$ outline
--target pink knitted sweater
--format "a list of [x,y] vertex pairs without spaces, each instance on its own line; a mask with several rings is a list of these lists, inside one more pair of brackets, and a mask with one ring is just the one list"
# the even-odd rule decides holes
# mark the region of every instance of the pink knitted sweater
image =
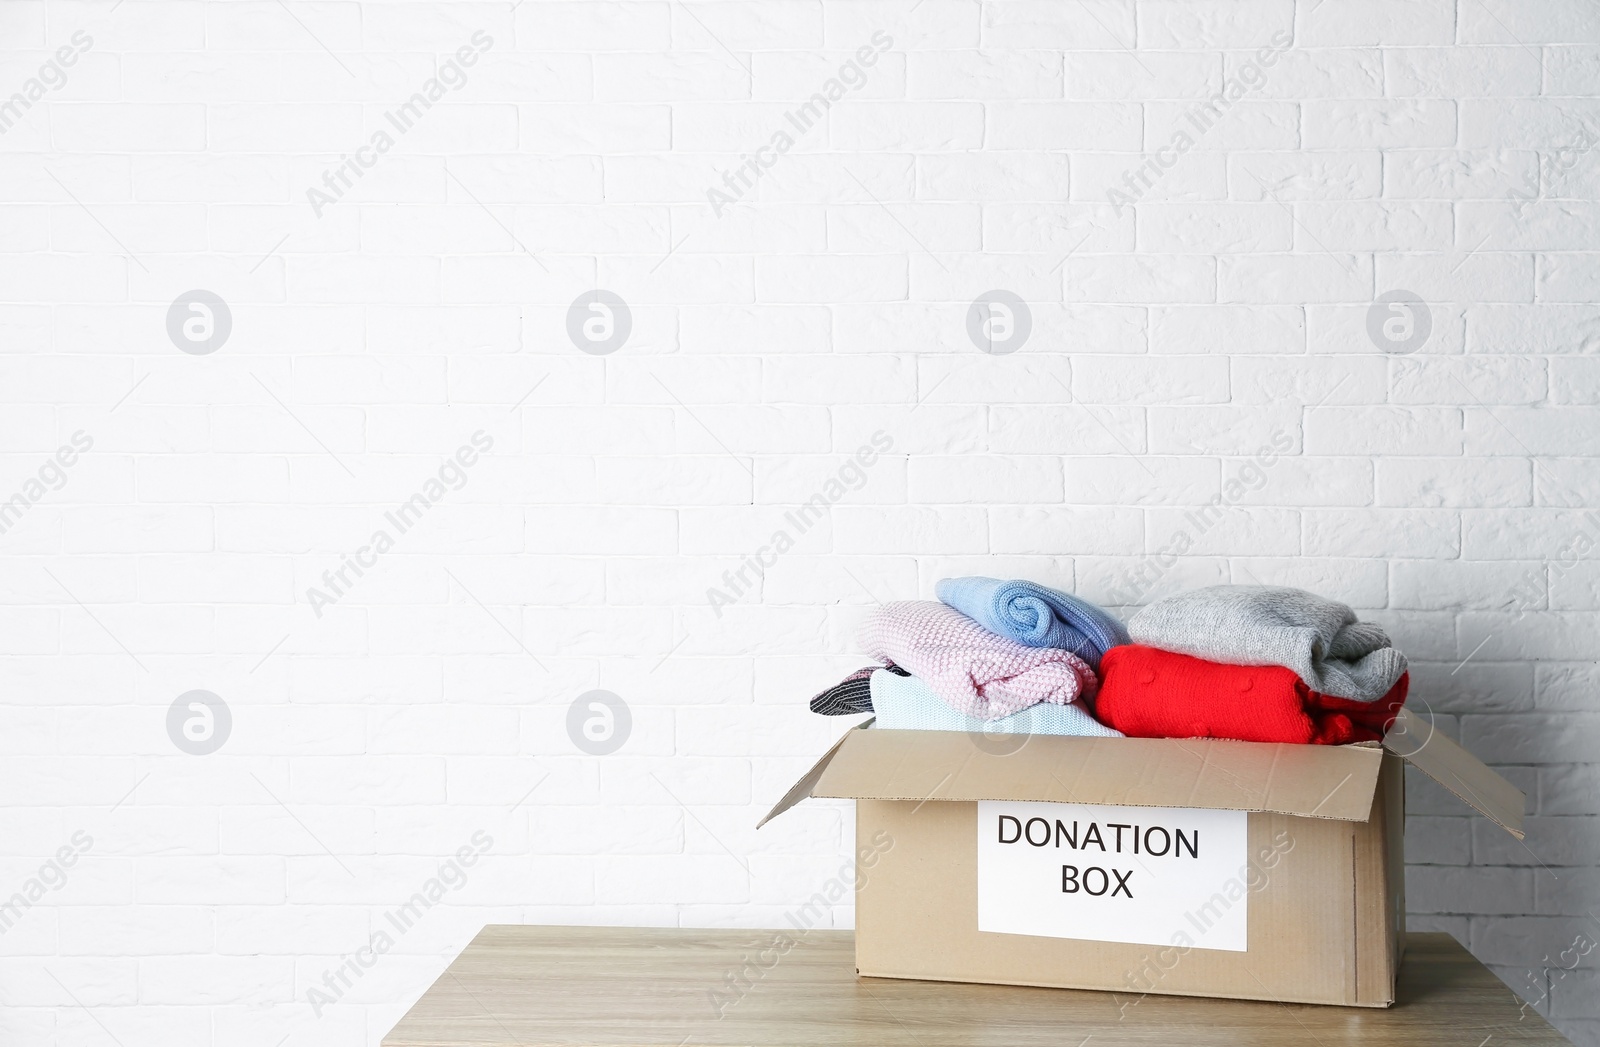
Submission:
[[861,643],[870,656],[905,669],[926,683],[934,692],[960,712],[985,720],[1003,717],[1044,701],[1062,705],[1093,695],[1097,681],[1092,669],[1081,659],[1065,650],[1027,647],[993,633],[943,603],[928,601],[903,601],[883,605],[870,612],[861,630]]

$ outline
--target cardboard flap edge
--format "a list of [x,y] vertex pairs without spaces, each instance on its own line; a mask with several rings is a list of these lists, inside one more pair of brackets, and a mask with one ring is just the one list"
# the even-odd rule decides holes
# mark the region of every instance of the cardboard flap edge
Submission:
[[1449,737],[1434,728],[1433,724],[1403,707],[1384,739],[1384,747],[1399,756],[1475,810],[1518,839],[1525,836],[1523,826],[1525,794]]
[[875,716],[847,730],[839,739],[786,793],[756,825],[757,830],[803,800],[812,796],[814,788],[833,759],[855,732],[869,727],[876,721]]
[[809,795],[838,798],[933,801],[1016,800],[1093,803],[1129,806],[1194,807],[1260,811],[1362,823],[1369,818],[1383,750],[1378,745],[1329,747],[1197,739],[1190,740],[1029,736],[989,736],[986,741],[1000,746],[993,752],[959,732],[874,730],[850,736],[808,780]]

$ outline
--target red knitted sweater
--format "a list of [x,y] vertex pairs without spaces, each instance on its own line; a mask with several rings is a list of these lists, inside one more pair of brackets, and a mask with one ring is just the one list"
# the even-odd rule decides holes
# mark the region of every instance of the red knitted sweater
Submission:
[[1101,663],[1102,683],[1094,708],[1097,719],[1131,737],[1215,737],[1249,741],[1329,744],[1380,740],[1405,701],[1409,674],[1402,675],[1391,690],[1376,702],[1360,702],[1312,692],[1293,670],[1279,666],[1245,666],[1222,664],[1142,645],[1123,645],[1108,650]]

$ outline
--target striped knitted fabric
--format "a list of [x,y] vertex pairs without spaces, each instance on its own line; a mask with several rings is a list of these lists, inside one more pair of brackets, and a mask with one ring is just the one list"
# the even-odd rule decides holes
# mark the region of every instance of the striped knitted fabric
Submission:
[[874,708],[870,692],[869,679],[876,671],[896,676],[910,676],[905,671],[894,666],[885,668],[875,665],[856,670],[839,682],[813,697],[808,704],[812,712],[824,715],[848,715],[873,712]]

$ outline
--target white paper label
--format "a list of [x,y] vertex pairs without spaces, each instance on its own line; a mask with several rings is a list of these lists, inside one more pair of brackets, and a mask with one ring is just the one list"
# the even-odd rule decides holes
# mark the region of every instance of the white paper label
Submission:
[[1236,951],[1247,949],[1248,865],[1247,812],[1228,810],[1113,806],[1023,801],[979,801],[978,806],[978,928],[985,932]]

